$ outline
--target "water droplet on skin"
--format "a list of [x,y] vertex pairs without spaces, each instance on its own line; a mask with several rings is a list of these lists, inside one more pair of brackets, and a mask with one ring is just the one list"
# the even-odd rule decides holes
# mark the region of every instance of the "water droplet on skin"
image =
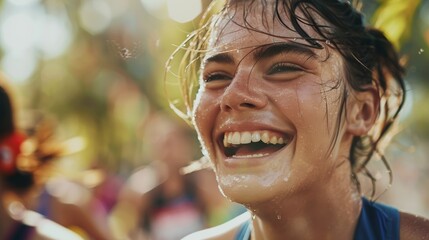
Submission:
[[331,45],[331,42],[328,40],[327,39],[325,43],[328,45]]
[[281,215],[277,215],[277,219],[280,220],[281,220]]
[[424,51],[425,50],[421,48],[418,52],[419,55],[421,55]]
[[297,39],[298,38],[293,38],[293,41],[296,41]]
[[238,49],[237,48],[236,53],[239,53],[241,51]]

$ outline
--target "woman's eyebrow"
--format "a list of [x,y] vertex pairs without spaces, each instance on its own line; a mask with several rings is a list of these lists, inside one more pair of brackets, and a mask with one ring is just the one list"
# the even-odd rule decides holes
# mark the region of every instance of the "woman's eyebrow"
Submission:
[[291,43],[283,42],[285,43],[276,43],[263,46],[257,49],[253,54],[253,58],[258,61],[261,60],[270,58],[281,54],[288,53],[294,53],[308,56],[308,58],[316,57],[317,55],[316,53],[309,48],[305,46],[299,44]]
[[[318,56],[317,54],[307,47],[299,44],[284,42],[286,43],[278,43],[266,45],[261,46],[256,49],[253,54],[253,58],[256,60],[260,60],[270,58],[277,55],[285,53],[295,53],[305,55],[309,58]],[[231,54],[227,52],[220,53],[210,56],[204,60],[203,64],[204,66],[208,64],[213,62],[218,63],[230,64],[234,64],[235,60]]]
[[234,58],[230,55],[232,54],[226,53],[218,53],[220,54],[216,54],[205,59],[203,63],[204,66],[208,64],[213,62],[218,63],[233,64],[235,63]]

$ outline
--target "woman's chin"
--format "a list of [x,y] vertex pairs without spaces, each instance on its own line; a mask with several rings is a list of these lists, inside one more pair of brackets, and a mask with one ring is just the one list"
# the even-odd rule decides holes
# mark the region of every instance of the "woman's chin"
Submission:
[[254,176],[244,175],[240,176],[236,175],[234,176],[230,176],[218,178],[220,188],[224,196],[225,196],[230,200],[244,205],[261,202],[266,202],[271,200],[280,194],[280,191],[283,192],[288,188],[287,183],[279,179],[270,179],[270,177],[263,179]]

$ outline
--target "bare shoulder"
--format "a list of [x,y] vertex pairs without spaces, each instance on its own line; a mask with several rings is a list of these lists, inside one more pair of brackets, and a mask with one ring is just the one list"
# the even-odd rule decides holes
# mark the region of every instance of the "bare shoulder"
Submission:
[[400,213],[400,239],[406,240],[410,239],[411,240],[415,239],[422,240],[429,240],[429,220],[412,214],[401,212]]
[[225,223],[218,226],[199,231],[191,234],[181,239],[183,240],[233,240],[241,226],[250,219],[250,212],[246,212],[242,214]]

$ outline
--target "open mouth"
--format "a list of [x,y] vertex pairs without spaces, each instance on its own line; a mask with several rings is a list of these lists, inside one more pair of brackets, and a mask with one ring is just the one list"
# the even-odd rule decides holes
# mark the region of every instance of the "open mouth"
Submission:
[[248,132],[250,131],[240,132],[226,132],[223,137],[223,141],[224,153],[226,157],[241,158],[254,158],[267,156],[273,153],[278,151],[288,145],[291,141],[293,137],[291,135],[287,134],[269,131],[263,130],[265,131],[256,131]]

